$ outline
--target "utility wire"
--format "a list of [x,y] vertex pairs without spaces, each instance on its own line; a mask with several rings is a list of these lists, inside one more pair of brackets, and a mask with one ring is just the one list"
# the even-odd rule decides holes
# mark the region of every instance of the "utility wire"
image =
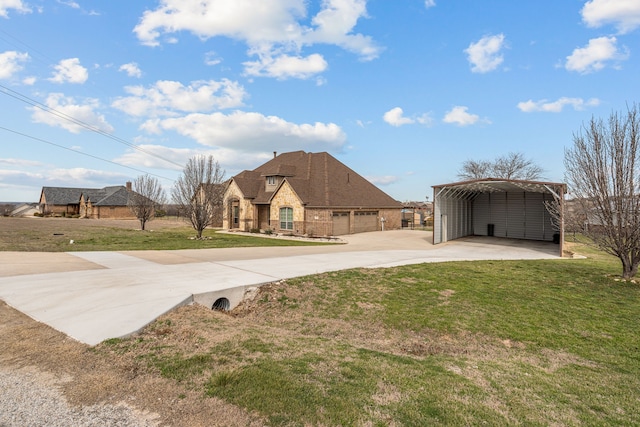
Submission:
[[0,84],[0,88],[4,94],[25,103],[49,113],[57,117],[67,121],[120,143],[143,153],[157,158],[178,167],[182,168],[183,166],[171,160],[144,149],[123,139],[113,135],[97,127],[84,122],[39,102],[27,96]]
[[60,148],[79,154],[99,160],[118,166],[129,169],[146,174],[169,181],[174,181],[174,180],[163,176],[151,173],[146,172],[146,171],[122,164],[106,159],[87,153],[57,144],[53,142],[36,137],[17,131],[0,126],[0,129],[9,132],[28,138],[51,145]]

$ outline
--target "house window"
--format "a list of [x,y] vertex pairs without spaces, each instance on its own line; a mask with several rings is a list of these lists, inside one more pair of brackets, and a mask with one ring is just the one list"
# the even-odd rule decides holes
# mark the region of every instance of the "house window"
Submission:
[[293,209],[289,207],[280,208],[279,216],[280,220],[280,228],[287,230],[293,230]]
[[270,185],[276,185],[276,177],[274,176],[268,176],[267,179],[267,184]]
[[233,213],[233,228],[238,228],[239,226],[239,206],[234,206],[232,207]]

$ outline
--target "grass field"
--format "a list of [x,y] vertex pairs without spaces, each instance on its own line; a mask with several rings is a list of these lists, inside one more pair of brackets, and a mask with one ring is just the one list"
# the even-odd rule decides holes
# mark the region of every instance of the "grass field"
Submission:
[[203,233],[204,240],[194,240],[195,232],[185,221],[173,219],[157,219],[148,223],[146,231],[140,231],[138,220],[101,220],[70,218],[12,218],[0,217],[0,251],[53,252],[86,251],[166,250],[272,246],[307,246],[327,243],[277,239],[272,239],[242,235],[217,233],[212,229],[206,229]]
[[461,262],[418,265],[376,270],[361,269],[311,276],[264,286],[256,299],[228,315],[196,306],[184,307],[159,319],[137,337],[106,341],[94,351],[172,380],[185,391],[174,398],[181,399],[194,392],[204,399],[220,398],[275,426],[572,425],[640,425],[640,287],[636,283],[619,281],[619,261],[582,245],[573,250],[589,256],[583,260]]

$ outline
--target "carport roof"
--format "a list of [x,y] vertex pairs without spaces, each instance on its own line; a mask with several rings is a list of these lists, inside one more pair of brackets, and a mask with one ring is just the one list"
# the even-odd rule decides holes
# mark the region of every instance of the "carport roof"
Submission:
[[556,196],[563,195],[566,191],[566,184],[549,182],[518,180],[513,180],[497,178],[485,178],[481,179],[431,186],[438,196],[442,191],[454,191],[458,194],[470,195],[475,194],[484,193],[507,192],[520,191],[540,193],[550,193]]

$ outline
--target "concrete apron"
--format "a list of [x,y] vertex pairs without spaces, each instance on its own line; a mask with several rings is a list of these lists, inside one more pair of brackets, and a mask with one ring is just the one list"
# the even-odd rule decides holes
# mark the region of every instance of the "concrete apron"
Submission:
[[220,298],[226,298],[231,309],[244,298],[246,292],[260,285],[283,279],[360,267],[374,268],[442,261],[520,259],[558,259],[553,250],[558,246],[496,245],[495,241],[463,240],[437,246],[429,250],[392,250],[328,253],[245,260],[213,261],[165,265],[116,252],[73,252],[68,254],[104,267],[89,270],[14,276],[0,278],[0,299],[25,314],[58,330],[83,343],[95,345],[106,339],[125,337],[137,332],[160,316],[180,306],[195,302],[210,307]]

